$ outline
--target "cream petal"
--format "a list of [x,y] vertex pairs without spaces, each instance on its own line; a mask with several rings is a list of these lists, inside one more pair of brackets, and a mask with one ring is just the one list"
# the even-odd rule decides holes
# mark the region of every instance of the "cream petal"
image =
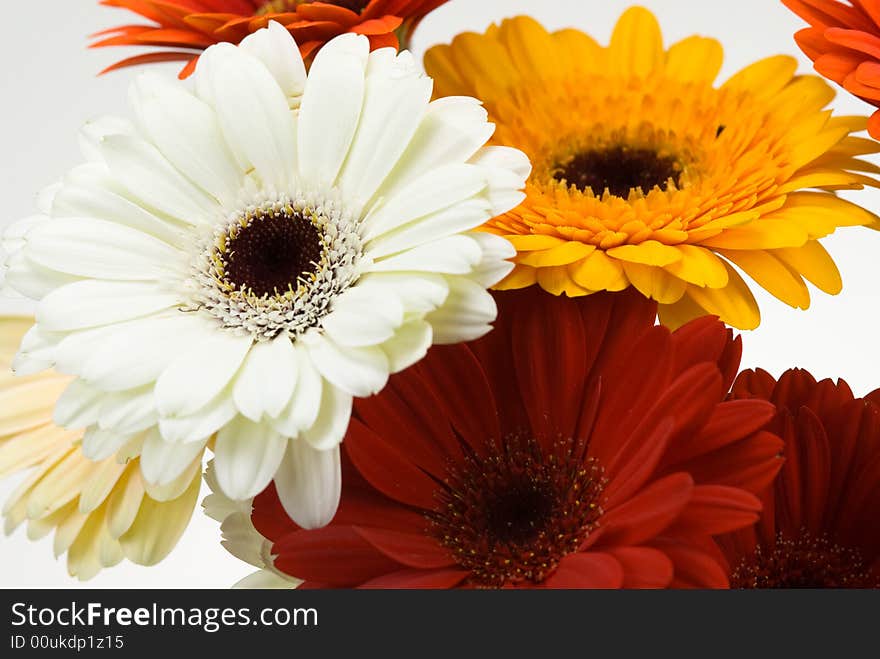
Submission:
[[262,62],[271,73],[286,96],[291,107],[298,107],[305,88],[307,77],[305,66],[298,47],[289,31],[276,21],[270,21],[266,29],[254,32],[240,42],[239,47]]
[[478,243],[467,235],[455,235],[418,246],[394,255],[376,260],[370,268],[370,272],[431,272],[445,274],[468,274],[481,262],[483,255]]
[[306,347],[299,345],[295,346],[297,357],[297,381],[295,390],[287,406],[273,423],[277,431],[287,437],[297,437],[302,430],[314,424],[317,416],[324,386],[329,386],[324,383],[322,377],[313,364]]
[[488,123],[487,112],[478,100],[470,97],[445,97],[431,102],[417,131],[395,169],[378,191],[379,196],[392,198],[408,185],[429,171],[445,165],[459,164],[468,160],[490,139],[495,129],[494,124]]
[[63,286],[48,295],[37,305],[36,321],[48,331],[71,331],[102,326],[152,315],[179,304],[180,300],[177,294],[163,291],[153,284],[137,282],[124,282],[89,280],[83,280]]
[[315,366],[324,378],[346,392],[354,396],[364,397],[369,396],[381,390],[387,382],[389,373],[388,361],[381,349],[377,347],[352,348],[338,345],[324,336],[315,333],[302,339],[307,342],[310,356]]
[[491,324],[497,316],[497,309],[494,299],[482,286],[464,277],[449,277],[450,294],[443,306],[426,316],[426,320],[433,326],[435,344],[451,344],[474,340],[488,333],[492,329]]
[[420,314],[432,311],[442,305],[448,295],[449,290],[446,278],[441,275],[407,272],[402,273],[392,272],[377,272],[364,275],[357,281],[357,288],[364,288],[369,289],[372,295],[385,298],[395,298],[399,300],[403,307],[406,314]]
[[385,199],[381,204],[372,210],[363,221],[363,231],[365,240],[369,242],[388,232],[395,230],[415,220],[435,213],[478,195],[489,187],[485,170],[477,165],[467,164],[452,164],[437,167],[408,185],[398,193]]
[[521,191],[530,175],[532,167],[528,157],[521,151],[515,148],[500,146],[491,146],[480,150],[469,162],[484,169],[489,185],[488,198],[492,206],[492,216],[500,215],[518,206],[525,198],[525,194]]
[[220,211],[216,201],[203,191],[183,177],[154,146],[139,138],[121,135],[114,135],[103,139],[100,146],[102,154],[114,176],[135,197],[149,206],[187,224],[196,225],[211,221]]
[[206,85],[226,141],[237,155],[252,165],[263,182],[286,189],[297,172],[295,122],[284,93],[265,65],[258,59],[228,44],[220,44],[205,53],[206,64],[201,74]]
[[295,440],[289,442],[284,458],[274,480],[280,501],[288,515],[301,527],[307,529],[319,528],[329,523],[334,516],[338,507],[341,494],[341,468],[339,446],[326,451],[317,451],[304,441]]
[[214,466],[218,483],[222,491],[232,499],[243,500],[256,496],[267,486],[274,476],[283,457],[289,440],[281,435],[268,423],[255,423],[242,416],[238,416],[218,432],[214,450]]
[[66,218],[40,224],[29,231],[24,251],[29,259],[45,267],[69,274],[99,279],[122,280],[154,280],[177,275],[185,265],[185,258],[183,254],[157,238],[118,223],[95,219],[77,218]]
[[295,389],[297,377],[297,354],[287,334],[282,334],[273,340],[254,344],[249,352],[240,372],[236,377],[233,392],[236,405],[242,414],[255,422],[259,422],[264,413],[271,417],[277,417],[287,405]]
[[391,373],[397,373],[409,367],[424,358],[433,342],[433,329],[429,322],[417,320],[408,323],[399,328],[393,337],[384,343],[380,347],[388,360]]
[[206,323],[203,339],[195,344],[188,352],[178,357],[158,378],[156,388],[157,405],[162,416],[185,416],[193,413],[204,407],[228,385],[241,365],[253,343],[253,338],[249,335],[237,336],[228,331],[216,329]]
[[97,425],[92,425],[86,431],[83,436],[82,445],[82,452],[84,457],[94,461],[101,461],[111,457],[125,444],[132,439],[132,434],[124,434],[114,430],[106,430],[101,428]]
[[35,262],[27,256],[24,250],[20,250],[11,254],[5,262],[5,286],[18,294],[34,300],[40,300],[56,289],[79,280],[79,277],[47,268]]
[[376,295],[380,291],[370,286],[354,286],[346,291],[334,301],[333,311],[322,319],[321,325],[329,337],[334,341],[344,346],[357,347],[369,346],[382,343],[391,337],[404,320],[404,307],[396,297]]
[[293,441],[306,441],[314,450],[323,451],[331,449],[341,443],[347,430],[351,416],[353,401],[352,396],[333,386],[324,386],[321,404],[315,423],[309,428],[303,431],[299,440]]
[[488,288],[498,283],[512,271],[514,264],[508,260],[516,256],[516,250],[508,240],[500,236],[481,232],[472,232],[467,235],[479,244],[483,255],[482,260],[469,277],[483,287]]
[[348,153],[361,116],[365,86],[364,76],[369,52],[369,40],[361,35],[346,34],[332,40],[319,51],[311,66],[300,108],[298,131],[298,149],[301,174],[306,184],[325,186],[333,184]]
[[142,449],[140,459],[141,472],[145,481],[159,485],[167,484],[179,477],[204,450],[206,441],[185,443],[181,442],[169,442],[163,439],[157,428],[155,428],[147,433]]
[[101,150],[101,143],[107,137],[114,135],[122,135],[135,136],[134,126],[127,119],[106,115],[86,122],[79,131],[78,142],[83,156],[90,162],[104,164],[104,159]]
[[211,194],[220,204],[227,205],[234,201],[241,187],[243,174],[233,156],[225,145],[216,114],[212,108],[189,92],[181,83],[156,74],[146,73],[140,76],[132,87],[131,102],[144,133],[175,168],[203,190]]
[[393,169],[413,137],[424,115],[430,99],[433,85],[430,79],[416,75],[416,66],[408,55],[393,59],[393,64],[367,76],[360,119],[355,136],[339,177],[339,186],[348,197],[364,203],[371,199],[377,190]]
[[231,393],[228,388],[210,403],[193,415],[176,418],[160,418],[159,423],[160,433],[167,441],[188,443],[204,441],[216,432],[237,415],[237,409]]
[[77,379],[72,381],[58,399],[55,405],[53,419],[57,425],[71,429],[85,428],[96,423],[100,412],[100,407],[103,401],[104,393],[92,387],[81,380]]
[[157,423],[158,418],[153,391],[153,386],[145,386],[139,388],[107,394],[104,398],[99,411],[98,428],[103,431],[110,431],[113,435],[130,437],[134,434],[143,431]]

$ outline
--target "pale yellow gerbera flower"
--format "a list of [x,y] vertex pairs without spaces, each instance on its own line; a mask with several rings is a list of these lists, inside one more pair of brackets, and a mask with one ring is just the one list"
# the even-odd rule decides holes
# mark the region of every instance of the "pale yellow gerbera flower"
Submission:
[[126,559],[141,565],[152,565],[163,559],[176,544],[189,522],[198,498],[201,480],[201,456],[175,481],[163,487],[150,486],[142,478],[138,462],[136,446],[125,446],[107,456],[99,451],[90,459],[83,454],[81,442],[83,432],[65,430],[52,422],[53,407],[72,379],[50,370],[24,377],[13,377],[11,363],[25,332],[34,322],[29,318],[0,317],[0,478],[24,470],[30,471],[3,508],[7,535],[26,522],[28,538],[35,540],[55,531],[54,550],[57,557],[67,552],[68,573],[83,580],[91,578],[103,568],[113,566]]

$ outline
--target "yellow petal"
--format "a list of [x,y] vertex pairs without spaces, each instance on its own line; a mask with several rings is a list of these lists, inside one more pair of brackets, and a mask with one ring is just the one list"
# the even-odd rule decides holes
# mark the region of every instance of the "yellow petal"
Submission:
[[786,55],[778,55],[761,60],[741,70],[729,79],[721,88],[739,92],[748,92],[756,96],[766,98],[782,90],[792,79],[797,69],[798,64],[796,58]]
[[728,284],[728,273],[723,261],[713,254],[710,250],[697,246],[684,244],[676,246],[681,255],[681,260],[664,267],[669,273],[687,282],[701,287],[722,288]]
[[500,282],[491,288],[495,290],[515,290],[525,288],[534,284],[537,282],[537,269],[529,266],[524,266],[516,265],[510,274]]
[[880,217],[873,213],[851,202],[829,193],[810,191],[800,191],[788,195],[783,211],[788,214],[801,213],[812,217],[815,221],[829,223],[836,227],[861,226],[870,226],[880,223]]
[[580,297],[594,292],[578,285],[571,277],[566,266],[556,266],[537,269],[537,281],[541,288],[555,296],[566,295],[569,297]]
[[117,484],[126,466],[118,464],[114,457],[110,457],[93,465],[89,477],[81,489],[79,500],[79,510],[83,513],[89,513],[97,509],[107,498]]
[[13,434],[34,428],[50,422],[54,406],[57,399],[69,383],[66,379],[53,379],[41,379],[16,385],[0,390],[0,436]]
[[666,245],[654,240],[650,240],[634,245],[624,245],[607,250],[607,254],[613,258],[633,263],[661,267],[669,265],[678,261],[682,258],[680,252],[675,247]]
[[612,73],[623,75],[645,76],[655,70],[662,62],[664,54],[661,30],[659,25],[652,13],[642,7],[632,7],[621,16],[613,32],[609,49],[609,56]]
[[728,271],[729,282],[727,286],[721,289],[703,288],[692,286],[688,287],[688,293],[696,304],[706,310],[707,314],[717,316],[724,322],[740,330],[755,329],[760,323],[760,312],[754,297],[744,280],[729,264],[725,264]]
[[556,44],[552,37],[542,25],[532,18],[524,16],[520,16],[503,21],[498,34],[499,40],[506,46],[511,62],[519,74],[524,77],[544,78],[545,72],[558,70],[559,60]]
[[515,261],[519,264],[541,268],[546,267],[567,265],[584,258],[595,250],[595,246],[573,241],[571,241],[546,250],[529,252],[518,256]]
[[818,241],[810,241],[800,248],[774,249],[772,253],[794,270],[798,272],[822,291],[834,295],[839,294],[842,289],[842,280],[839,270],[829,254]]
[[579,72],[588,73],[602,70],[606,65],[606,51],[593,39],[588,35],[576,29],[565,29],[553,33],[552,37],[557,46],[556,52],[572,73]]
[[472,87],[459,70],[453,58],[451,46],[445,44],[432,47],[424,54],[424,66],[429,75],[433,78],[435,97],[441,97],[473,94]]
[[529,234],[525,235],[503,235],[514,247],[519,252],[545,250],[566,243],[564,239],[555,236],[540,234]]
[[595,291],[618,291],[623,290],[629,286],[629,281],[626,276],[620,262],[607,256],[604,252],[597,250],[581,261],[568,266],[570,277],[582,288]]
[[29,495],[28,510],[28,517],[34,519],[50,514],[62,506],[78,497],[82,488],[91,474],[94,463],[83,457],[78,448],[71,452],[48,472],[44,476],[35,486]]
[[738,266],[761,286],[775,297],[790,306],[805,309],[810,306],[810,299],[809,292],[802,278],[794,271],[768,251],[759,250],[751,251],[727,251],[721,250],[721,254]]
[[163,559],[177,543],[190,520],[199,494],[201,479],[199,474],[180,498],[167,502],[158,502],[150,498],[145,498],[134,522],[125,534],[119,538],[126,557],[139,565],[154,565]]
[[645,296],[656,301],[661,304],[671,304],[678,301],[683,295],[687,286],[687,283],[671,275],[661,268],[652,266],[635,263],[624,262],[622,265],[627,276],[634,287]]
[[745,250],[758,249],[772,249],[786,247],[795,247],[803,245],[809,238],[807,231],[795,223],[786,220],[772,219],[759,219],[745,226],[728,229],[715,237],[702,241],[703,245],[716,248]]
[[50,424],[18,435],[0,445],[0,477],[7,475],[12,472],[29,467],[42,461],[60,447],[69,447],[77,433],[65,430]]
[[128,531],[136,517],[144,496],[144,488],[140,473],[139,462],[136,460],[128,464],[125,472],[114,489],[107,503],[107,523],[109,532],[113,537],[118,538]]
[[723,61],[723,48],[717,40],[698,36],[691,36],[673,45],[668,51],[665,70],[668,76],[685,83],[699,82],[711,84],[719,74]]
[[[707,315],[706,310],[697,304],[693,300],[686,291],[680,300],[672,304],[662,304],[658,306],[658,315],[660,323],[673,331],[693,320]],[[688,290],[694,287],[689,286]]]

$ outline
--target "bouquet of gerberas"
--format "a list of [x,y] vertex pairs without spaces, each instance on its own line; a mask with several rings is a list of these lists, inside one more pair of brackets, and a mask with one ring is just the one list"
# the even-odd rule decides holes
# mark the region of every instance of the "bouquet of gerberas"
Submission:
[[[85,162],[40,195],[39,214],[13,224],[3,235],[5,287],[37,302],[35,319],[6,318],[0,326],[0,471],[32,470],[4,510],[9,531],[26,521],[31,538],[55,531],[55,554],[67,553],[70,573],[84,580],[123,560],[154,565],[174,548],[195,509],[208,454],[206,513],[221,522],[226,549],[259,569],[242,586],[344,588],[723,588],[880,587],[880,394],[857,398],[844,382],[817,381],[805,372],[740,371],[741,331],[758,327],[761,314],[744,275],[787,305],[807,309],[810,284],[829,294],[841,291],[841,276],[821,240],[840,227],[880,227],[880,218],[837,193],[877,185],[866,118],[831,114],[832,87],[784,55],[761,60],[717,85],[723,54],[717,40],[692,36],[665,48],[656,18],[640,7],[623,13],[606,48],[575,28],[551,33],[531,18],[517,17],[429,50],[421,66],[403,47],[420,20],[444,1],[102,0],[148,20],[102,33],[94,46],[141,45],[163,47],[109,67],[184,59],[183,81],[145,72],[130,87],[131,119],[108,117],[87,124],[80,135]],[[868,100],[880,99],[872,81],[880,9],[875,2],[786,1],[814,25],[798,38],[822,72]]]

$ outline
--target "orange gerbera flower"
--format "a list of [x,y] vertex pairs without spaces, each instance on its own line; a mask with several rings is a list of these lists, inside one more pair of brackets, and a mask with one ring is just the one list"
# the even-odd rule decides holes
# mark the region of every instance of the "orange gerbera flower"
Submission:
[[[782,0],[785,5],[809,23],[811,27],[800,30],[794,37],[805,54],[813,60],[816,71],[827,78],[839,84],[854,95],[875,106],[880,108],[880,0],[851,0],[845,3],[834,0]],[[872,137],[880,140],[880,109],[869,120],[868,129]]]
[[102,37],[90,47],[121,46],[154,46],[168,49],[126,58],[105,69],[102,73],[125,67],[147,63],[178,60],[188,62],[179,75],[186,78],[194,69],[201,51],[215,43],[224,42],[238,43],[248,35],[266,26],[270,20],[278,21],[289,30],[299,45],[304,58],[311,58],[320,47],[335,36],[349,32],[367,35],[373,49],[388,47],[399,48],[401,40],[405,41],[423,16],[447,1],[445,0],[118,0],[100,0],[103,5],[128,9],[153,22],[153,24],[124,25],[100,32],[94,37]]

